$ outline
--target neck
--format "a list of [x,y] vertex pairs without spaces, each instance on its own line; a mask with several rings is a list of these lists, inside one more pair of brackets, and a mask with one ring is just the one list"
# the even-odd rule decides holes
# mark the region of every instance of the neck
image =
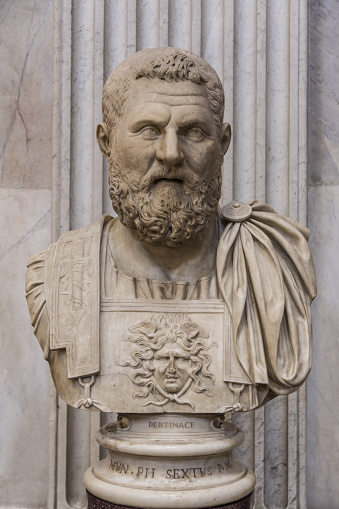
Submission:
[[118,270],[131,277],[152,279],[164,281],[183,281],[194,282],[202,277],[210,274],[215,268],[215,261],[218,242],[218,229],[216,220],[207,232],[204,238],[196,242],[186,245],[173,247],[161,246],[156,247],[145,241],[140,241],[134,232],[123,226],[117,219],[111,231],[111,248],[115,264]]

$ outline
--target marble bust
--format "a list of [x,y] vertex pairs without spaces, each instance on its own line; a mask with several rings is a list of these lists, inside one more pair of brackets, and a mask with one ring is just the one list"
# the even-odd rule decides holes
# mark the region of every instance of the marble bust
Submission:
[[105,85],[103,95],[103,122],[97,127],[97,138],[100,149],[109,162],[110,195],[117,218],[104,216],[95,223],[65,234],[45,251],[31,258],[28,264],[26,287],[28,305],[35,334],[48,361],[58,393],[69,404],[77,408],[124,413],[220,413],[251,410],[280,394],[287,394],[299,388],[306,378],[311,366],[311,333],[310,304],[316,293],[314,269],[307,241],[309,233],[307,228],[277,213],[265,203],[254,201],[248,204],[232,202],[220,210],[221,166],[231,138],[230,125],[223,122],[224,102],[223,88],[214,69],[199,57],[187,51],[170,48],[158,48],[141,51],[129,57],[112,72]]

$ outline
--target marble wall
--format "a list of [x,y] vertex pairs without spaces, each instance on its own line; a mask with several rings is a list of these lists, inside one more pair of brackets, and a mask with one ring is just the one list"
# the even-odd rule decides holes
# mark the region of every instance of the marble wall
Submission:
[[314,325],[314,345],[313,368],[308,381],[307,439],[307,468],[308,508],[313,509],[324,507],[334,509],[339,505],[338,473],[339,457],[339,378],[338,374],[339,356],[339,330],[338,297],[339,265],[338,261],[339,245],[338,223],[339,219],[339,23],[339,3],[335,0],[310,0],[309,58],[309,200],[309,226],[312,232],[311,240],[318,280],[318,296],[313,305]]
[[[0,410],[0,508],[79,508],[85,505],[82,477],[85,468],[100,455],[93,436],[100,423],[98,415],[91,416],[67,408],[57,397],[49,378],[49,372],[32,332],[24,298],[25,261],[69,228],[76,228],[111,210],[107,192],[107,168],[95,144],[95,123],[100,120],[100,98],[102,85],[110,70],[129,54],[141,48],[168,44],[193,50],[201,55],[215,67],[224,83],[227,101],[225,117],[232,124],[234,136],[224,169],[223,203],[234,198],[245,201],[256,197],[267,201],[279,211],[307,223],[307,154],[308,158],[308,221],[312,231],[312,244],[319,281],[319,296],[314,305],[314,367],[306,388],[288,398],[281,398],[253,414],[235,419],[248,434],[239,454],[258,474],[255,509],[337,509],[339,493],[335,467],[339,458],[338,414],[336,365],[339,358],[337,339],[339,326],[335,307],[338,279],[336,218],[339,214],[338,139],[338,2],[332,0],[254,0],[13,0],[0,2],[1,110],[0,137],[1,157],[0,168],[1,282],[4,297],[1,301],[1,341],[0,364],[2,399]],[[307,65],[309,108],[308,126],[309,150],[306,145],[307,123]],[[307,62],[307,32],[309,36],[309,58]],[[307,464],[305,459],[307,422]]]
[[42,2],[28,0],[0,3],[0,60],[1,64],[0,135],[0,262],[1,284],[0,319],[1,351],[0,356],[1,403],[0,416],[0,506],[4,508],[13,507],[45,507],[48,494],[49,400],[49,370],[41,356],[41,350],[33,339],[31,326],[27,317],[24,293],[25,260],[35,252],[44,249],[51,239],[52,121],[53,27],[53,2],[49,0]]

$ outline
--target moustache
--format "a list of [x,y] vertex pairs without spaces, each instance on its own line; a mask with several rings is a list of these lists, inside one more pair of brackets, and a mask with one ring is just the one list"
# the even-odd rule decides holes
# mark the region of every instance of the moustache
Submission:
[[186,186],[190,189],[195,190],[199,189],[200,181],[192,171],[184,168],[170,167],[159,166],[149,170],[145,176],[141,180],[139,186],[139,190],[145,191],[149,190],[152,186],[157,180],[164,179],[180,181]]

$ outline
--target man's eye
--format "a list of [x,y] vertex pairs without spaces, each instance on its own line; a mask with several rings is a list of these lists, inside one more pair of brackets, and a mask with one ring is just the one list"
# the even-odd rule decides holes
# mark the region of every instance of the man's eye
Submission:
[[160,132],[159,131],[156,127],[151,126],[147,126],[149,127],[146,127],[141,130],[141,134],[146,137],[150,138],[154,138],[158,136],[159,136]]
[[192,128],[194,129],[188,129],[190,130],[186,131],[185,136],[187,138],[190,140],[195,141],[201,141],[204,137],[204,136],[201,130],[197,128]]

